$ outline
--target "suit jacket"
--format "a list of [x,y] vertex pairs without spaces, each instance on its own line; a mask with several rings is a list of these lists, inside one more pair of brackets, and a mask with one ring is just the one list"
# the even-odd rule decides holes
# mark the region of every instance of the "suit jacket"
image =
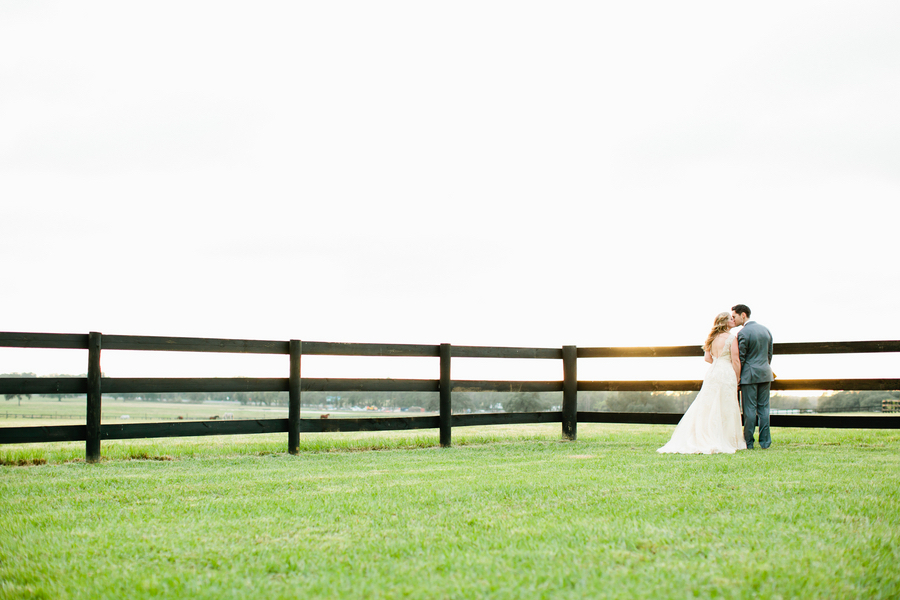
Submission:
[[771,333],[767,328],[753,321],[748,321],[737,335],[739,349],[741,368],[740,384],[750,384],[770,382],[774,380],[770,364],[773,356],[773,341]]

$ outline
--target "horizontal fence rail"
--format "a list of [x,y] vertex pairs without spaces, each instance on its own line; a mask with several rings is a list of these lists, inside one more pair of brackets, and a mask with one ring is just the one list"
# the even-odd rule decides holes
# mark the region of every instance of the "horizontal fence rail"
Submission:
[[[441,446],[449,446],[452,427],[506,424],[562,423],[564,438],[574,440],[577,436],[577,423],[677,424],[682,413],[577,412],[577,393],[596,391],[697,391],[703,382],[691,380],[646,381],[578,381],[577,358],[701,357],[704,353],[701,346],[545,348],[316,342],[113,335],[0,332],[0,347],[88,350],[88,377],[0,378],[0,394],[85,394],[88,400],[86,425],[76,425],[0,428],[0,444],[85,441],[88,462],[100,460],[100,440],[267,433],[289,433],[289,453],[298,453],[299,433],[440,429]],[[238,392],[289,392],[289,418],[110,424],[100,424],[101,394],[145,393]],[[100,376],[100,350],[280,354],[292,357],[288,378],[108,378]],[[324,419],[300,419],[300,397],[303,392],[343,392],[347,391],[440,393],[440,410],[437,416]],[[440,379],[301,378],[300,367],[302,355],[432,357],[440,360]],[[555,359],[563,362],[562,381],[476,381],[454,380],[450,377],[451,358]],[[451,392],[563,392],[563,410],[534,413],[451,414]],[[855,416],[772,414],[771,426],[845,428],[900,428],[900,416]],[[819,354],[900,353],[900,341],[853,341],[843,342],[775,343],[775,355]],[[900,390],[900,378],[874,379],[821,379],[775,380],[772,391],[823,390]]]
[[[288,392],[289,378],[101,378],[101,389],[106,393],[122,394],[126,393],[221,392]],[[334,392],[357,391],[380,392],[439,392],[439,380],[309,378],[301,380],[301,390],[305,392]],[[777,380],[771,384],[771,391],[887,391],[900,390],[900,379],[799,379],[795,380]],[[27,394],[40,395],[63,394],[82,394],[87,392],[87,378],[0,378],[0,394]],[[620,391],[625,392],[698,391],[703,383],[698,380],[631,381],[608,381],[577,381],[577,391]],[[563,381],[513,381],[493,380],[477,381],[453,380],[451,386],[452,392],[563,392]]]
[[[771,383],[771,391],[834,391],[838,390],[855,391],[886,390],[892,391],[900,389],[900,379],[798,379],[796,380],[777,380]],[[578,391],[696,391],[700,389],[703,381],[683,380],[655,381],[579,381],[578,386]]]
[[[205,338],[113,335],[103,335],[103,350],[133,350],[281,354],[289,354],[289,342]],[[439,357],[439,345],[421,345],[323,342],[303,341],[303,355],[364,356],[410,356]],[[900,352],[900,341],[849,341],[833,342],[774,343],[774,354],[842,354]],[[89,335],[85,334],[21,333],[0,332],[0,347],[63,349],[87,349]],[[626,357],[669,357],[704,356],[702,346],[669,346],[665,347],[577,347],[577,358]],[[529,358],[562,359],[562,350],[558,348],[524,348],[468,346],[452,346],[452,356],[457,357],[492,358]]]

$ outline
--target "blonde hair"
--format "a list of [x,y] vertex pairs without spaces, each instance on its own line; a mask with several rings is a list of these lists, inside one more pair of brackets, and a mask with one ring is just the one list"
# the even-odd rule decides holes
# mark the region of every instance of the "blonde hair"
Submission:
[[714,340],[721,333],[729,331],[728,322],[732,314],[728,312],[721,312],[715,318],[714,325],[703,346],[704,351],[710,351]]

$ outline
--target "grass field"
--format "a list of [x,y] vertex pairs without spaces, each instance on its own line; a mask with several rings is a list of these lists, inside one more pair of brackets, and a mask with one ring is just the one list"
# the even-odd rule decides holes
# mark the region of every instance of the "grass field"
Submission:
[[654,451],[668,439],[672,426],[580,424],[578,442],[561,442],[558,424],[453,429],[454,448],[439,449],[435,431],[303,435],[300,457],[285,455],[285,435],[104,442],[102,463],[84,464],[82,443],[0,447],[0,455],[8,465],[18,458],[47,464],[0,467],[0,598],[298,598],[688,598],[900,598],[900,431],[775,429],[773,448],[722,456],[660,456]]

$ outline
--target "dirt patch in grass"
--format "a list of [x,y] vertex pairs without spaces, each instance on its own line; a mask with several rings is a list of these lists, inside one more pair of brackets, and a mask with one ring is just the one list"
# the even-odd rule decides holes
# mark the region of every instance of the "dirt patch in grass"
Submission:
[[142,460],[165,461],[173,461],[174,457],[167,455],[152,455],[148,452],[144,451],[133,451],[127,458],[130,460]]
[[10,459],[0,458],[0,465],[5,466],[34,466],[47,464],[47,460],[44,458],[26,458]]

